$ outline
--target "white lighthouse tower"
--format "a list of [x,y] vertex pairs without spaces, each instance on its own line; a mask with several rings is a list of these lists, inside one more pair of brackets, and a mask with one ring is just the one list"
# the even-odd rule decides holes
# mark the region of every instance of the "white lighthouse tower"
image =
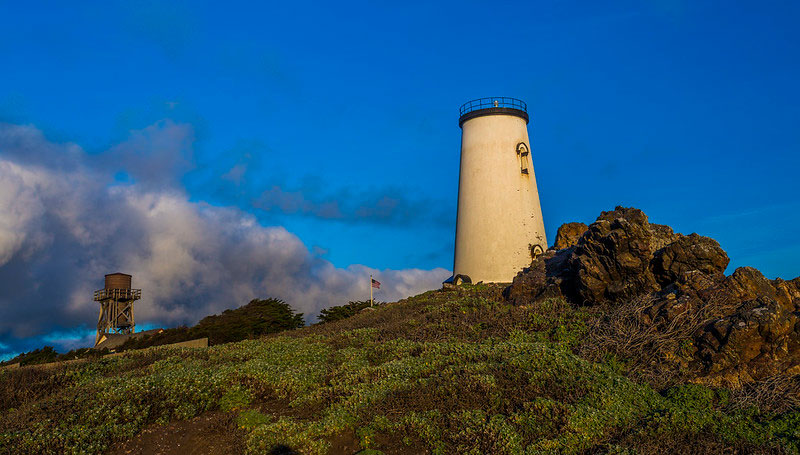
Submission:
[[459,124],[462,129],[461,155],[453,280],[457,285],[460,281],[483,282],[510,282],[521,269],[529,265],[533,257],[547,250],[547,244],[532,159],[527,127],[529,120],[526,104],[520,100],[502,97],[473,100],[461,106]]

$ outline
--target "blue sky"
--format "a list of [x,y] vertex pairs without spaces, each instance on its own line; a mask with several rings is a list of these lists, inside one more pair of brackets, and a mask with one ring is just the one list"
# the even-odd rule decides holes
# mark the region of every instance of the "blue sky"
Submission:
[[[654,0],[647,2],[405,2],[396,5],[361,2],[73,2],[0,2],[0,123],[34,128],[46,149],[79,145],[86,167],[104,162],[89,175],[104,180],[102,188],[137,186],[147,191],[179,192],[191,205],[236,210],[260,226],[279,227],[296,236],[313,257],[342,270],[357,264],[378,270],[451,269],[460,139],[458,105],[472,98],[497,95],[518,97],[528,102],[534,163],[549,241],[564,221],[591,222],[600,212],[621,205],[640,207],[653,221],[716,238],[731,256],[731,267],[754,265],[770,278],[800,276],[798,152],[799,147],[800,5],[790,2],[722,2]],[[71,328],[42,323],[25,336]],[[160,317],[154,314],[150,323],[188,320],[189,316]],[[0,147],[0,157],[36,163]],[[0,327],[0,343],[22,337]],[[19,302],[7,291],[0,304]],[[131,159],[109,158],[117,151]]]

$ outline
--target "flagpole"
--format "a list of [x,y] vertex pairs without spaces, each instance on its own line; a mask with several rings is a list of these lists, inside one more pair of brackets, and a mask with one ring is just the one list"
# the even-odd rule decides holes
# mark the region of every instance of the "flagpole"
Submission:
[[372,283],[373,277],[372,279],[372,274],[370,274],[370,280],[369,284],[370,292],[370,307],[374,306],[373,305],[373,287]]

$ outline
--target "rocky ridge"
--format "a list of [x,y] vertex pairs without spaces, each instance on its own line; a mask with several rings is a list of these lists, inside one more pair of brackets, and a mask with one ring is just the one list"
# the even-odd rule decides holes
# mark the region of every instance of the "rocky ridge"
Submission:
[[729,257],[715,240],[695,234],[685,235],[675,233],[668,226],[652,224],[640,209],[617,207],[614,211],[604,212],[590,225],[571,223],[563,225],[557,232],[555,246],[518,274],[505,292],[506,299],[517,304],[531,304],[549,297],[562,297],[576,305],[606,305],[610,307],[636,299],[643,303],[635,316],[639,323],[664,332],[681,324],[691,331],[691,342],[669,355],[688,379],[708,384],[735,387],[775,375],[794,375],[800,373],[800,277],[787,282],[781,279],[769,280],[752,267],[740,267],[727,276],[723,274],[729,263]]

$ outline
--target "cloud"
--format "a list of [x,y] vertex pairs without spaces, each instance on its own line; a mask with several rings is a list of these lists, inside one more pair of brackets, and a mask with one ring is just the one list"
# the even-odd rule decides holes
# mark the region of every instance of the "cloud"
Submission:
[[[398,185],[368,185],[359,181],[332,182],[324,175],[309,174],[298,177],[276,168],[273,156],[278,153],[259,141],[240,141],[232,149],[211,161],[207,160],[192,173],[193,179],[189,184],[193,194],[205,194],[215,200],[256,210],[259,215],[287,215],[350,224],[396,226],[423,225],[451,229],[455,220],[455,205],[449,200],[415,196],[421,193],[420,189]],[[213,171],[220,168],[228,169],[221,174]]]
[[262,193],[253,203],[253,207],[267,211],[276,211],[292,215],[299,214],[327,220],[334,220],[351,223],[387,224],[405,226],[418,223],[422,220],[436,226],[452,226],[453,221],[452,210],[442,202],[426,199],[412,199],[406,196],[407,192],[400,188],[374,188],[365,190],[346,187],[333,192],[324,193],[317,188],[310,187],[288,190],[276,185]]
[[[312,253],[297,236],[280,226],[265,226],[240,209],[193,202],[176,183],[175,175],[191,166],[192,131],[189,125],[162,122],[132,133],[128,141],[98,155],[88,155],[78,145],[50,143],[35,127],[0,124],[0,344],[0,354],[46,340],[66,348],[76,347],[75,336],[48,336],[54,332],[71,334],[91,331],[99,308],[91,299],[92,290],[102,287],[103,274],[119,271],[132,274],[135,287],[143,289],[143,299],[136,306],[137,323],[169,326],[194,322],[207,315],[238,306],[256,297],[279,297],[310,317],[326,307],[369,295],[368,277],[371,272],[385,285],[376,298],[389,301],[437,287],[450,274],[446,269],[375,270],[363,265],[336,267],[316,251]],[[119,184],[112,178],[119,168],[133,176],[133,183]],[[360,216],[349,208],[345,216]],[[394,216],[390,206],[385,216]]]
[[170,120],[162,120],[143,129],[132,131],[127,141],[114,147],[102,156],[102,161],[108,170],[117,171],[126,171],[137,183],[151,187],[177,186],[179,177],[193,168],[193,157],[192,148],[194,141],[194,132],[191,126],[187,124],[178,124]]

